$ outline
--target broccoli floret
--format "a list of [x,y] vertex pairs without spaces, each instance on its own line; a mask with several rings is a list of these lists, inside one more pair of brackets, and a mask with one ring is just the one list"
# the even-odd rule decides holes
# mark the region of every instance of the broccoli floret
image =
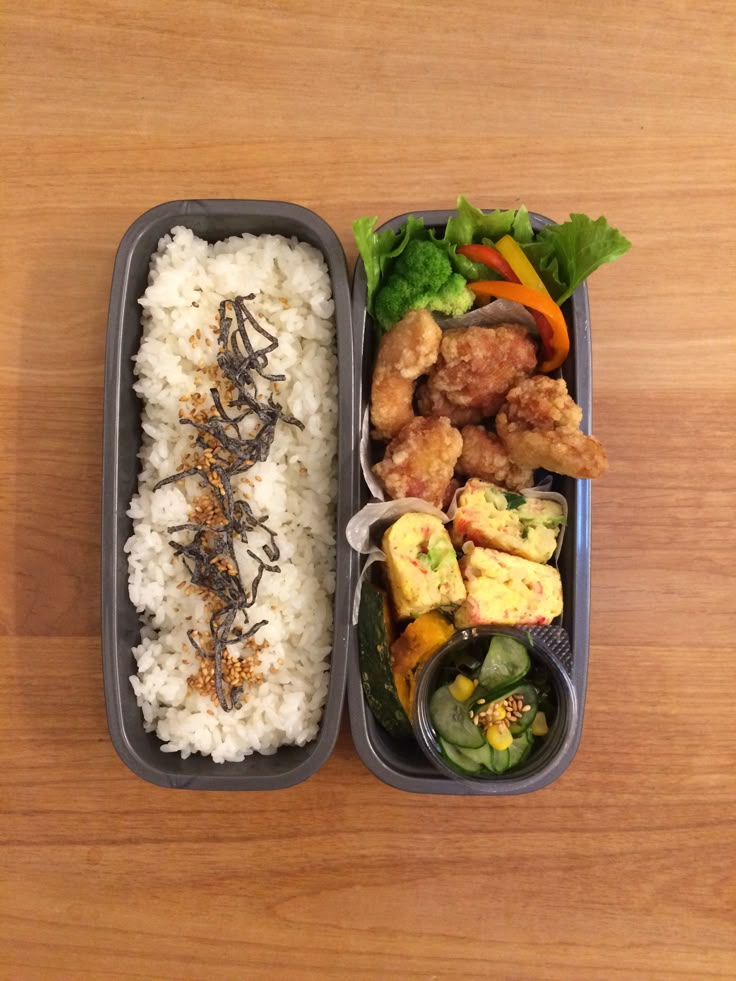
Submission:
[[430,309],[449,316],[459,316],[469,310],[474,301],[474,295],[467,287],[465,278],[458,273],[453,273],[446,281],[434,298]]
[[409,242],[403,252],[397,258],[392,273],[403,278],[410,284],[420,290],[438,289],[452,273],[452,266],[446,253],[431,240],[414,240]]
[[397,259],[391,273],[377,293],[374,304],[374,316],[383,330],[387,331],[410,310],[424,308],[452,315],[458,315],[469,309],[473,301],[473,295],[467,288],[463,276],[453,272],[450,260],[444,248],[431,240],[412,240]]
[[374,302],[374,315],[382,329],[386,331],[403,317],[406,312],[412,308],[412,302],[417,293],[404,278],[391,275],[377,293]]

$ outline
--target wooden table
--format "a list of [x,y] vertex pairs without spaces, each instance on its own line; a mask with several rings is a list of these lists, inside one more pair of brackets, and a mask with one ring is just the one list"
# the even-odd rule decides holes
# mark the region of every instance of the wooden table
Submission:
[[[2,415],[0,643],[0,976],[4,979],[499,979],[722,978],[736,977],[736,711],[734,707],[734,283],[736,24],[732,2],[555,2],[523,4],[374,2],[22,2],[7,0],[2,13],[3,318],[0,375]],[[593,619],[589,690],[583,743],[574,764],[555,785],[530,797],[497,801],[409,796],[383,786],[357,761],[346,725],[329,764],[303,786],[273,794],[175,793],[148,786],[125,769],[108,740],[101,681],[99,561],[102,372],[108,291],[115,248],[128,223],[154,203],[182,197],[282,198],[312,207],[336,228],[352,261],[351,219],[365,213],[387,217],[414,207],[449,207],[459,191],[488,206],[520,203],[562,220],[572,210],[605,215],[634,241],[631,254],[591,279],[595,375],[595,430],[609,450],[611,472],[594,487]]]

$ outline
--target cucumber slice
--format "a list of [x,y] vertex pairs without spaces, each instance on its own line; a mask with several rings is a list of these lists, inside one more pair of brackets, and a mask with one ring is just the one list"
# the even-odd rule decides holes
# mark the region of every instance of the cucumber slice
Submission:
[[493,749],[485,740],[483,746],[476,749],[472,748],[465,748],[461,751],[465,756],[491,770]]
[[529,754],[533,745],[534,738],[530,731],[527,730],[514,739],[510,747],[508,747],[509,759],[509,768],[519,765],[525,761]]
[[[443,752],[449,761],[464,772],[475,774],[485,770],[498,774],[505,772],[511,765],[511,748],[501,751],[494,750],[486,741],[482,747],[476,749],[468,748],[461,749],[441,737],[439,741]],[[522,735],[518,740],[526,742],[527,737]]]
[[502,774],[509,768],[510,762],[509,764],[510,756],[509,749],[501,750],[492,749],[490,746],[492,754],[491,771],[497,774]]
[[450,762],[464,772],[471,773],[479,773],[483,768],[482,764],[470,758],[465,751],[461,750],[441,737],[439,741],[444,754]]
[[536,690],[533,686],[524,684],[525,685],[519,685],[510,691],[506,697],[510,695],[520,695],[523,699],[524,705],[530,705],[530,711],[523,713],[521,719],[509,725],[509,730],[513,736],[518,736],[527,730],[531,725],[538,711],[538,698]]
[[532,734],[530,730],[527,730],[525,734],[527,738],[527,747],[522,753],[517,765],[524,763],[529,756],[532,750],[536,740],[536,737]]
[[518,641],[508,635],[496,635],[492,639],[486,656],[480,670],[479,677],[479,684],[494,694],[512,686],[518,683],[529,671],[531,664],[530,658],[526,647]]
[[456,747],[463,748],[479,748],[483,745],[485,738],[481,730],[470,720],[467,707],[453,698],[447,686],[439,687],[433,694],[429,704],[429,712],[430,718],[438,734]]

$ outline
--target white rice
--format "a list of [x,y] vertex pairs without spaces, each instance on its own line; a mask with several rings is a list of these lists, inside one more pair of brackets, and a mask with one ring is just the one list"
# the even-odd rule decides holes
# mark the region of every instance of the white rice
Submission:
[[[129,593],[143,621],[141,642],[134,650],[138,672],[130,678],[147,731],[156,731],[165,752],[202,753],[217,762],[239,761],[255,751],[270,755],[282,744],[304,745],[316,736],[327,693],[332,630],[332,600],[335,584],[335,513],[337,402],[337,377],[331,285],[324,257],[312,246],[279,236],[242,235],[210,245],[182,226],[162,238],[151,262],[148,288],[140,301],[143,311],[143,337],[135,359],[136,391],[144,401],[138,490],[129,506],[135,532],[126,544],[129,561]],[[304,431],[279,421],[268,459],[247,471],[252,487],[241,478],[232,479],[236,497],[248,493],[254,513],[268,516],[281,550],[280,573],[265,573],[248,620],[268,619],[256,639],[268,644],[260,656],[264,679],[237,710],[225,712],[208,697],[188,689],[187,680],[201,665],[187,640],[188,627],[208,632],[209,615],[200,596],[176,587],[189,577],[181,558],[175,557],[169,542],[189,540],[185,531],[170,535],[167,527],[187,521],[191,502],[204,488],[194,477],[152,491],[156,482],[173,473],[193,444],[196,430],[179,424],[180,398],[201,390],[210,405],[209,380],[198,374],[197,364],[214,364],[218,345],[212,329],[221,299],[256,293],[248,307],[280,343],[269,356],[268,372],[286,374],[276,397],[283,408],[304,423]],[[246,550],[266,541],[253,535],[247,546],[236,541],[236,554],[244,579],[256,569]],[[228,645],[232,655],[245,655],[242,645]]]

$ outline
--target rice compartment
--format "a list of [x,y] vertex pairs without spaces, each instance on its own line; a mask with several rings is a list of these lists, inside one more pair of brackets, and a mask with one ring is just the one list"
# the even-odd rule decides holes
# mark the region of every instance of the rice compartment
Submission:
[[[304,745],[317,735],[328,688],[335,581],[335,501],[337,438],[337,368],[331,283],[322,253],[310,245],[275,235],[245,235],[210,244],[180,226],[162,239],[151,261],[149,284],[141,301],[144,331],[135,361],[136,391],[143,401],[141,467],[137,491],[129,507],[135,533],[127,543],[130,596],[142,619],[141,643],[134,649],[138,672],[130,678],[147,730],[157,733],[165,752],[208,754],[215,762],[238,761],[253,752],[270,754],[283,744]],[[222,424],[219,445],[207,420],[218,417],[218,399],[226,417],[239,420],[241,445],[260,446],[256,433],[272,418],[268,452],[232,474],[229,482],[239,519],[227,551],[228,535],[215,477],[237,452],[235,428]],[[250,367],[251,385],[241,372],[222,370],[234,343]],[[233,336],[222,344],[222,312]],[[210,529],[192,551],[201,527]],[[257,411],[248,411],[247,398],[255,399]]]

